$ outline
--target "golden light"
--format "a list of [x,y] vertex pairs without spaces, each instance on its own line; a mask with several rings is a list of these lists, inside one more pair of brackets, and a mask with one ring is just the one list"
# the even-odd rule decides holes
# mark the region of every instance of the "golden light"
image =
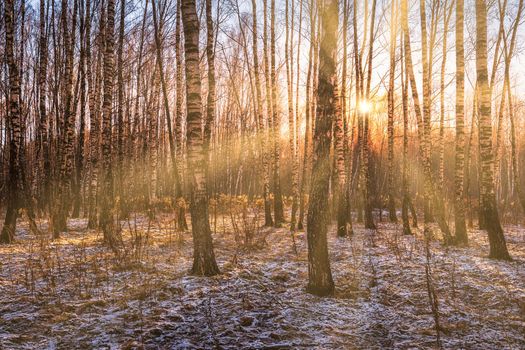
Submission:
[[280,136],[283,138],[287,137],[289,132],[289,128],[287,123],[281,123],[280,130]]
[[365,100],[361,100],[363,101],[360,101],[358,107],[360,112],[363,113],[367,113],[371,111],[372,109],[372,105],[369,101]]
[[303,119],[300,125],[299,130],[300,135],[304,135],[306,132],[306,121],[304,120]]

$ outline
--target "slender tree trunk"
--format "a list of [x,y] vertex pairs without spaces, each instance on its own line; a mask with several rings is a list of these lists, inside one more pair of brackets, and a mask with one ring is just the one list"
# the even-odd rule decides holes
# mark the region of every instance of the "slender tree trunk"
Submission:
[[333,131],[333,140],[331,146],[331,167],[330,188],[331,194],[330,211],[334,215],[337,222],[336,230],[338,237],[345,237],[347,234],[346,222],[347,224],[346,213],[346,209],[344,185],[346,173],[345,160],[345,149],[344,145],[345,139],[345,129],[341,93],[341,87],[337,79],[334,84],[334,93],[336,97],[335,106],[335,113],[332,127]]
[[210,276],[218,274],[219,270],[215,258],[208,214],[208,199],[205,164],[206,160],[205,148],[203,142],[201,127],[203,121],[201,95],[201,77],[199,63],[199,32],[198,19],[194,0],[181,0],[182,19],[185,41],[185,52],[187,123],[187,134],[188,150],[187,155],[188,169],[192,170],[188,182],[190,193],[190,205],[194,250],[194,257],[192,269],[192,274]]
[[347,233],[351,235],[353,234],[351,206],[351,189],[352,163],[353,129],[350,139],[348,135],[350,128],[347,98],[347,77],[348,71],[347,67],[348,53],[348,33],[349,11],[349,0],[343,0],[343,57],[342,68],[341,91],[341,98],[342,114],[344,126],[344,146],[343,146],[345,161],[345,168],[346,174],[344,188],[344,194],[345,216],[347,228]]
[[[402,211],[403,235],[412,235],[410,226],[408,213],[409,211],[411,202],[409,193],[408,176],[408,98],[408,76],[406,67],[406,60],[404,59],[405,53],[403,47],[403,36],[400,36],[400,50],[402,58],[401,69],[402,106],[403,126],[403,148],[402,171]],[[414,214],[413,220],[417,223],[417,218]]]
[[512,173],[512,178],[518,199],[519,202],[523,211],[525,211],[525,194],[522,189],[520,179],[519,181],[518,151],[516,143],[516,132],[515,113],[510,84],[510,67],[511,59],[514,53],[517,32],[524,6],[524,0],[520,0],[516,16],[516,19],[513,24],[510,41],[510,47],[508,47],[506,39],[504,42],[505,65],[504,78],[504,94],[507,93],[508,107],[510,126],[511,159]]
[[[263,55],[265,79],[265,89],[266,111],[268,126],[268,132],[264,135],[270,140],[267,155],[266,153],[267,165],[264,171],[264,180],[268,187],[268,191],[269,193],[270,177],[270,173],[272,166],[272,158],[273,151],[271,150],[274,142],[272,124],[273,126],[273,120],[271,92],[270,67],[268,53],[268,27],[267,20],[268,16],[267,11],[268,7],[267,4],[267,0],[263,0],[263,14],[264,18],[263,25]],[[269,196],[268,194],[268,199],[265,203],[265,226],[273,226],[274,223],[271,212],[271,205]]]
[[335,137],[335,157],[337,176],[337,234],[339,237],[343,237],[347,236],[347,208],[345,199],[346,179],[346,169],[344,149],[344,124],[341,105],[342,104],[336,79],[334,82],[335,110],[334,139]]
[[[509,110],[510,130],[511,154],[512,178],[518,199],[519,202],[523,211],[525,211],[525,194],[522,189],[519,176],[518,148],[516,144],[516,127],[513,102],[509,84],[507,84],[507,90]],[[508,75],[508,71],[505,73]],[[507,76],[507,81],[509,79]]]
[[86,77],[85,66],[86,62],[85,53],[85,38],[87,34],[85,30],[85,26],[88,18],[84,16],[84,3],[82,2],[80,9],[80,47],[79,68],[80,90],[80,100],[79,131],[76,150],[75,161],[75,175],[73,199],[73,208],[72,217],[77,218],[80,214],[80,209],[82,202],[82,198],[81,194],[84,163],[84,152],[85,130],[86,91]]
[[439,146],[438,187],[441,192],[443,191],[444,181],[444,153],[445,149],[444,138],[444,133],[445,129],[444,125],[445,121],[445,79],[447,56],[447,42],[449,22],[452,14],[453,4],[449,5],[448,1],[445,1],[443,11],[443,29],[442,52],[442,56],[440,76],[440,111],[439,134]]
[[[295,110],[295,134],[296,138],[295,141],[296,153],[293,166],[296,167],[297,187],[297,195],[293,204],[295,204],[295,211],[299,210],[300,203],[302,194],[300,191],[300,134],[301,116],[299,106],[300,77],[301,59],[301,45],[303,33],[302,29],[303,27],[303,9],[304,7],[303,0],[299,0],[299,8],[300,6],[299,15],[298,42],[297,47],[296,73]],[[293,217],[295,221],[295,214],[292,214]],[[297,223],[297,227],[299,230],[299,226]],[[294,209],[292,205],[292,211]]]
[[120,18],[118,44],[117,55],[117,84],[118,86],[117,99],[117,172],[116,191],[119,198],[118,204],[120,213],[123,218],[127,217],[128,213],[124,199],[126,197],[125,193],[127,189],[124,185],[124,177],[123,173],[124,169],[124,151],[125,147],[124,142],[124,79],[123,75],[124,65],[123,55],[124,43],[124,26],[126,6],[126,0],[120,0]]
[[397,26],[396,1],[392,1],[390,23],[390,65],[389,76],[388,99],[388,166],[388,202],[389,218],[391,222],[397,222],[397,218],[395,206],[394,181],[394,115],[395,103],[394,99],[395,81],[395,68],[396,60],[395,56],[396,48]]
[[71,202],[74,147],[75,112],[72,107],[73,105],[73,59],[75,40],[76,21],[78,1],[74,1],[73,16],[71,24],[71,28],[68,27],[67,12],[68,11],[67,0],[62,0],[61,19],[62,24],[63,44],[65,48],[64,89],[64,103],[63,114],[61,122],[62,133],[60,139],[61,150],[58,192],[55,201],[50,223],[53,233],[53,238],[59,238],[61,232],[67,230],[67,225],[66,221],[68,216]]
[[204,142],[205,152],[209,155],[210,148],[212,127],[215,119],[216,90],[215,73],[214,33],[213,24],[211,0],[205,0],[206,14],[206,24],[207,32],[206,50],[208,69],[208,89],[206,115],[204,126]]
[[[346,177],[345,144],[343,105],[345,102],[341,97],[340,91],[337,80],[337,73],[336,74],[336,78],[333,84],[335,102],[334,137],[334,154],[335,168],[337,175],[337,187],[334,198],[336,202],[337,210],[337,234],[339,237],[343,237],[347,236],[347,228],[348,216],[346,200]],[[346,31],[346,28],[343,24],[343,30]],[[336,71],[337,72],[337,67],[335,67]]]
[[[98,169],[98,157],[99,153],[98,149],[99,141],[99,134],[100,120],[97,113],[98,109],[96,105],[96,97],[95,78],[92,73],[91,48],[91,0],[86,0],[86,18],[88,19],[86,23],[86,64],[88,84],[88,103],[90,114],[89,154],[90,170],[90,176],[88,192],[88,228],[95,228],[97,225],[97,216],[96,201]],[[100,20],[102,24],[104,20],[103,15]]]
[[475,128],[475,122],[477,115],[477,101],[478,97],[477,90],[477,86],[474,89],[474,96],[472,106],[472,111],[470,127],[469,138],[466,146],[465,165],[464,170],[465,174],[464,185],[464,190],[465,196],[467,200],[466,206],[469,211],[469,220],[468,227],[473,229],[473,217],[472,200],[470,195],[471,179],[470,173],[471,165],[472,146],[474,138]]
[[[362,164],[364,185],[363,183],[364,196],[365,228],[370,229],[376,229],[372,213],[371,183],[370,170],[370,142],[371,144],[369,123],[370,115],[370,111],[367,111],[364,116],[363,133],[363,162]],[[366,103],[370,103],[370,90],[372,67],[373,52],[374,30],[376,7],[376,0],[372,0],[372,9],[370,27],[370,39],[369,43],[367,81],[366,89],[365,91]]]
[[[363,136],[362,132],[363,120],[363,116],[359,107],[362,102],[361,100],[363,96],[363,82],[361,64],[361,57],[359,47],[357,23],[357,5],[354,1],[353,8],[353,30],[354,64],[356,81],[355,88],[355,112],[358,126],[357,129],[357,145],[356,149],[357,155],[357,186],[360,191],[363,191],[362,181],[363,177],[362,175],[363,171],[361,162],[362,158],[362,150]],[[362,199],[365,197],[363,196],[358,200],[357,207],[357,222],[363,222],[362,207]],[[366,15],[365,20],[366,22]]]
[[20,102],[21,98],[20,77],[20,71],[14,56],[14,37],[15,33],[14,6],[14,0],[6,0],[4,10],[5,40],[5,54],[8,70],[8,86],[9,90],[8,99],[8,112],[7,125],[9,144],[9,162],[8,179],[7,208],[3,227],[0,236],[0,243],[12,243],[14,239],[18,210],[21,205],[21,172],[20,155],[22,151],[22,133],[20,117]]
[[506,242],[500,222],[494,190],[492,139],[491,109],[490,92],[488,84],[487,61],[487,6],[485,0],[476,0],[476,61],[477,83],[480,94],[478,105],[479,115],[479,133],[480,153],[481,171],[480,175],[481,191],[481,210],[483,214],[490,245],[490,252],[489,257],[496,259],[509,260],[511,259],[507,249]]
[[327,0],[321,10],[322,31],[321,29],[319,73],[318,102],[316,116],[316,123],[313,142],[314,146],[313,160],[312,181],[307,221],[308,255],[308,261],[309,281],[307,291],[316,295],[323,296],[333,294],[334,286],[329,260],[327,242],[327,226],[329,217],[328,206],[328,198],[330,171],[330,147],[332,135],[332,125],[336,111],[335,101],[336,97],[334,89],[337,78],[336,65],[337,51],[338,5],[337,0]]
[[102,108],[102,133],[101,137],[102,159],[101,176],[102,174],[102,188],[100,202],[100,226],[104,235],[104,240],[112,249],[116,249],[118,243],[113,216],[114,212],[113,183],[113,175],[111,151],[111,138],[112,133],[111,126],[113,97],[114,75],[114,50],[115,0],[107,0],[107,18],[105,28],[105,47],[103,65],[103,72],[104,86]]
[[[426,174],[431,172],[431,143],[430,139],[431,125],[431,76],[430,61],[428,45],[426,6],[425,0],[420,0],[421,45],[422,57],[422,80],[423,92],[422,97],[423,101],[422,118],[422,124],[423,128],[422,133],[423,137],[419,140],[422,142],[423,150],[423,170]],[[432,214],[431,199],[431,180],[429,176],[424,176],[424,190],[423,194],[424,208],[424,220],[426,224],[434,221]]]
[[455,177],[455,199],[454,203],[455,217],[455,243],[464,245],[468,244],[468,239],[465,220],[465,201],[464,186],[465,154],[464,107],[464,14],[464,0],[455,0],[456,4],[456,99],[456,124]]
[[183,177],[182,167],[183,161],[183,146],[182,117],[183,83],[182,85],[183,73],[182,66],[183,66],[181,38],[181,0],[178,0],[177,7],[175,36],[176,64],[176,90],[175,113],[175,134],[177,142],[176,155],[178,160],[176,169],[177,173],[175,187],[175,193],[177,205],[177,223],[179,231],[187,230],[188,228],[185,212],[186,204],[184,200],[182,183]]
[[177,163],[175,145],[174,137],[172,127],[172,122],[169,105],[169,99],[166,81],[164,71],[164,65],[162,49],[162,43],[160,29],[162,25],[159,26],[159,21],[157,13],[157,8],[155,2],[157,0],[153,0],[152,5],[154,25],[156,48],[157,68],[159,69],[163,100],[164,113],[166,117],[166,121],[168,132],[168,137],[170,152],[170,157],[173,173],[176,181],[178,181]]
[[148,140],[145,146],[149,156],[149,162],[147,172],[148,177],[149,175],[148,189],[148,203],[149,215],[154,216],[154,208],[157,204],[158,200],[159,180],[158,173],[159,141],[159,130],[158,126],[159,112],[159,106],[161,87],[160,75],[157,62],[155,62],[151,79],[152,79],[152,86],[150,93],[149,100],[147,104],[147,119],[148,123],[147,134]]
[[273,125],[273,146],[274,156],[273,169],[274,201],[274,225],[279,228],[285,220],[280,180],[280,153],[281,149],[280,144],[280,115],[278,111],[277,95],[276,58],[276,53],[275,48],[276,44],[275,25],[275,0],[271,0],[270,43],[270,56],[271,66],[270,70],[271,80],[272,117]]
[[292,13],[292,27],[289,26],[289,14],[288,16],[289,1],[292,1],[292,10],[293,8],[293,0],[286,0],[285,23],[285,30],[286,34],[285,43],[285,62],[287,77],[287,85],[288,121],[289,137],[290,151],[292,167],[291,185],[292,195],[292,206],[290,222],[290,229],[293,233],[296,228],[296,215],[298,203],[298,173],[297,152],[295,138],[295,124],[296,122],[294,113],[293,102],[293,47],[292,43],[293,39],[293,10]]
[[263,175],[263,196],[265,212],[265,226],[271,226],[266,219],[268,216],[271,222],[271,206],[269,190],[270,192],[270,179],[268,169],[268,165],[267,136],[267,129],[263,113],[262,95],[259,68],[257,26],[257,13],[256,0],[252,0],[252,40],[253,64],[256,92],[256,102],[258,131],[258,136],[261,158],[261,171]]
[[46,29],[46,0],[40,0],[40,21],[39,44],[39,72],[38,76],[39,102],[39,118],[37,150],[37,158],[39,161],[39,165],[42,182],[41,183],[42,189],[38,196],[39,205],[42,209],[49,204],[50,196],[49,187],[50,183],[51,171],[49,144],[49,120],[46,109],[47,79],[48,57],[48,47]]
[[311,33],[309,54],[308,59],[308,67],[306,80],[305,103],[305,127],[303,159],[303,164],[300,189],[299,213],[298,222],[298,229],[303,230],[303,225],[305,209],[305,203],[306,199],[305,190],[308,186],[309,164],[309,155],[311,128],[311,92],[312,80],[313,60],[314,48],[316,44],[315,31],[316,23],[314,7],[314,1],[310,0],[310,29]]
[[[497,196],[501,185],[500,162],[501,164],[501,143],[503,127],[503,118],[505,103],[505,82],[499,105],[499,109],[497,112],[497,119],[496,142],[494,151],[495,159],[494,163],[495,185],[495,190]],[[498,37],[495,50],[491,76],[489,83],[489,88],[492,95],[497,68],[500,62],[500,53],[501,43],[503,40],[503,35],[505,31],[505,20],[507,4],[508,0],[502,0],[504,2],[498,1],[499,19],[499,26]]]

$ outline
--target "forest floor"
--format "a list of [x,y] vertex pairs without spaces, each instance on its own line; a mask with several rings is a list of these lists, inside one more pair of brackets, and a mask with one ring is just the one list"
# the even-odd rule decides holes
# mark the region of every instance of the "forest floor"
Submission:
[[319,298],[306,293],[307,271],[307,250],[305,232],[295,233],[296,254],[288,228],[255,230],[255,247],[248,249],[241,244],[241,238],[233,233],[229,216],[218,218],[214,239],[216,256],[222,273],[212,278],[194,277],[188,274],[192,261],[191,233],[178,234],[174,230],[173,217],[159,213],[154,221],[141,216],[124,225],[125,247],[117,254],[102,245],[100,232],[85,230],[86,220],[69,220],[70,231],[54,241],[29,235],[27,225],[21,224],[17,233],[17,243],[0,247],[0,349],[303,349],[416,349],[437,347],[434,316],[429,301],[427,276],[435,291],[439,316],[441,347],[446,348],[481,349],[525,349],[525,228],[516,226],[505,226],[508,247],[515,261],[504,262],[487,259],[488,244],[485,232],[469,230],[470,248],[445,248],[436,239],[430,243],[431,256],[427,263],[426,245],[420,230],[413,236],[403,236],[399,225],[379,223],[377,232],[363,229],[362,225],[356,224],[354,237],[342,239],[335,237],[333,226],[329,233],[330,259],[336,287],[334,297]]

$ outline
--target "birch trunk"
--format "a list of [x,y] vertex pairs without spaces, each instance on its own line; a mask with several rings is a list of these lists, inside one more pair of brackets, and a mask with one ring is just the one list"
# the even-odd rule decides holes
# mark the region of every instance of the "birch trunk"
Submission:
[[192,274],[197,275],[212,276],[220,272],[215,259],[208,212],[208,199],[206,175],[206,155],[201,126],[203,121],[201,94],[201,77],[199,63],[199,28],[195,0],[181,0],[181,6],[182,20],[185,40],[184,48],[186,79],[186,107],[187,129],[187,141],[188,145],[187,154],[188,181],[190,196],[190,207],[194,250]]
[[464,99],[464,0],[456,0],[456,95],[456,120],[455,163],[455,199],[454,203],[455,217],[455,240],[457,244],[468,245],[468,239],[465,220],[465,205],[464,182],[465,160]]
[[477,84],[479,91],[478,112],[479,110],[479,128],[480,162],[481,169],[480,176],[480,181],[481,211],[484,218],[484,222],[488,235],[490,247],[490,252],[489,257],[496,259],[509,260],[511,259],[507,249],[506,242],[500,222],[495,196],[494,187],[492,143],[492,132],[490,92],[488,83],[487,62],[487,7],[486,0],[476,0],[476,62]]
[[321,296],[331,295],[334,291],[334,284],[331,272],[327,243],[327,226],[329,218],[328,205],[328,198],[330,171],[330,147],[332,135],[332,125],[336,111],[336,95],[334,90],[337,79],[336,65],[337,53],[338,6],[337,0],[327,0],[321,8],[321,34],[320,47],[318,101],[316,116],[316,123],[313,142],[314,147],[313,158],[312,183],[310,191],[310,199],[307,222],[308,259],[309,282],[307,288],[307,292]]

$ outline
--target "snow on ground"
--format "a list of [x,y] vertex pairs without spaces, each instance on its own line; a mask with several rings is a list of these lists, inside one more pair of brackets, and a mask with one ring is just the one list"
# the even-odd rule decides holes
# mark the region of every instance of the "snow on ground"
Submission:
[[[416,349],[436,347],[436,333],[428,295],[425,270],[426,260],[424,239],[419,231],[415,236],[402,236],[398,225],[380,222],[378,232],[366,230],[357,224],[353,238],[337,239],[332,228],[329,235],[330,258],[336,286],[335,296],[328,298],[319,298],[305,293],[307,278],[306,234],[300,232],[295,235],[297,255],[294,251],[292,237],[287,229],[260,229],[255,239],[267,241],[256,249],[244,249],[234,238],[227,218],[217,220],[217,231],[214,235],[216,255],[223,274],[210,278],[188,276],[192,251],[191,234],[174,233],[173,218],[160,214],[152,222],[142,217],[126,225],[126,248],[119,258],[101,244],[100,234],[85,230],[85,220],[70,220],[70,232],[55,242],[32,237],[22,223],[16,245],[0,246],[0,349],[303,349]],[[525,228],[508,225],[505,230],[513,262],[489,261],[486,233],[475,230],[469,232],[470,248],[445,248],[437,241],[431,242],[431,271],[438,300],[441,341],[443,348],[488,349],[525,349]]]

